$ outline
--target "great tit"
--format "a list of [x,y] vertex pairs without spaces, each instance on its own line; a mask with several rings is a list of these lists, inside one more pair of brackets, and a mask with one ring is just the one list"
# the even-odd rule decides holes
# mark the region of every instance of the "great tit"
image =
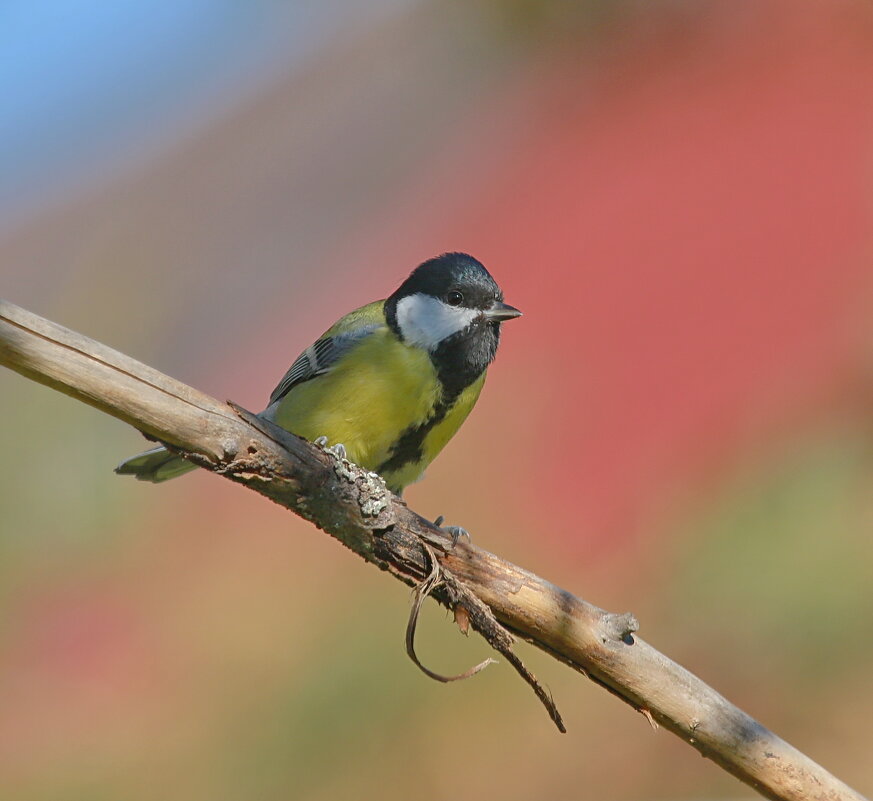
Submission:
[[[522,315],[518,309],[504,303],[502,291],[480,261],[465,253],[447,253],[421,263],[389,298],[368,304],[342,317],[296,359],[271,395],[267,408],[259,415],[304,438],[326,444],[342,444],[350,461],[382,475],[389,489],[399,495],[407,485],[416,481],[459,428],[480,396],[487,370],[497,351],[501,323]],[[138,479],[159,482],[184,474],[196,466],[160,446],[124,461],[115,472],[135,475]]]

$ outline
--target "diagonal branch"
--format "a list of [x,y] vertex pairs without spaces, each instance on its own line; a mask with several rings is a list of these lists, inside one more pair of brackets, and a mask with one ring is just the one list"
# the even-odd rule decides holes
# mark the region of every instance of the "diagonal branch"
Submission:
[[452,549],[445,534],[386,491],[380,478],[227,404],[222,403],[118,352],[6,302],[0,300],[0,364],[87,403],[134,426],[150,438],[160,440],[202,466],[245,485],[307,519],[364,558],[408,584],[417,585],[431,572],[430,552],[436,556],[444,580],[434,588],[434,597],[476,624],[488,617],[584,674],[769,798],[861,801],[861,796],[722,697],[712,688],[634,635],[634,617],[607,613],[523,569],[464,541]]

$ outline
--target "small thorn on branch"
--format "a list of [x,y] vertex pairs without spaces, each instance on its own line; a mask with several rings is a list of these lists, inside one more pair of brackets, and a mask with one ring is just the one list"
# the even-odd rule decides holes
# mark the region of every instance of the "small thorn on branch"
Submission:
[[651,711],[645,708],[640,708],[639,710],[641,714],[645,717],[654,731],[658,731],[660,727],[651,712]]

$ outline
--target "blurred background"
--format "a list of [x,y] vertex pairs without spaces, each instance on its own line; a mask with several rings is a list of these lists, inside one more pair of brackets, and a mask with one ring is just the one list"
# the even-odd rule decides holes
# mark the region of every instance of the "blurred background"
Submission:
[[[525,317],[508,327],[480,404],[459,435],[406,497],[415,510],[469,527],[476,542],[611,610],[636,612],[643,636],[859,791],[873,792],[873,642],[873,267],[873,8],[863,0],[818,3],[675,0],[594,2],[395,0],[303,2],[5,0],[0,15],[0,295],[209,392],[258,411],[294,357],[342,313],[387,293],[421,260],[447,250],[467,250],[485,262]],[[441,686],[422,676],[403,653],[409,593],[294,516],[204,472],[157,487],[113,476],[114,464],[147,444],[132,428],[7,371],[0,375],[0,798],[21,799],[570,799],[753,798],[751,791],[576,673],[522,644],[523,657],[554,694],[570,730],[560,737],[528,689],[505,664],[457,685]],[[433,670],[459,672],[486,654],[434,606],[419,627],[419,654]]]

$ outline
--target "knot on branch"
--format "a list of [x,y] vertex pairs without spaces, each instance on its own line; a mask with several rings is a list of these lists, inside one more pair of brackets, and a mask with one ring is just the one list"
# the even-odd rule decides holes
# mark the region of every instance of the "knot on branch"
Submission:
[[639,623],[633,614],[629,613],[611,613],[607,612],[602,615],[600,625],[602,633],[602,641],[604,644],[610,641],[621,642],[628,644],[633,644],[633,639],[632,635],[639,629]]

